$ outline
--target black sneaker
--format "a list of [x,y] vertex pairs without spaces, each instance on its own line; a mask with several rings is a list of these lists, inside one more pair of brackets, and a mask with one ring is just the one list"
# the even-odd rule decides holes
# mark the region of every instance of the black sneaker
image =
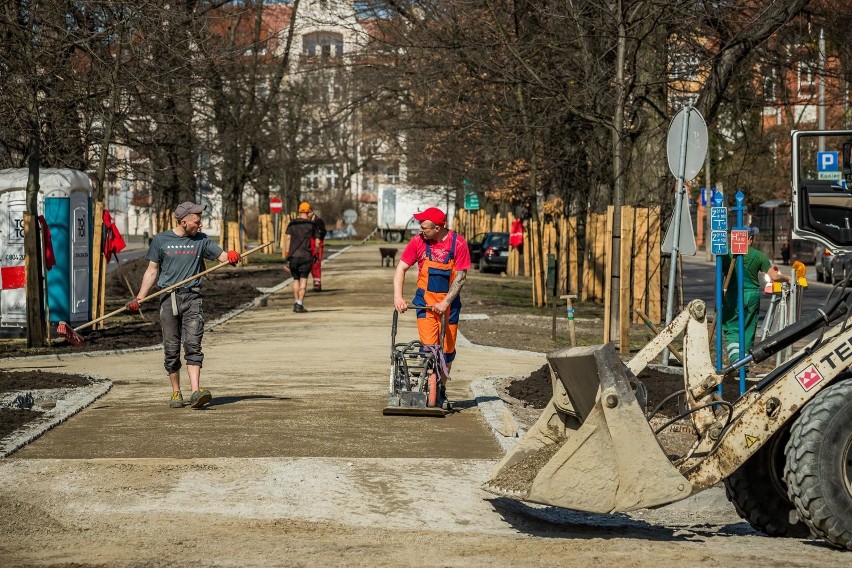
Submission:
[[294,308],[293,311],[297,313],[306,313],[307,311],[302,304],[294,304]]

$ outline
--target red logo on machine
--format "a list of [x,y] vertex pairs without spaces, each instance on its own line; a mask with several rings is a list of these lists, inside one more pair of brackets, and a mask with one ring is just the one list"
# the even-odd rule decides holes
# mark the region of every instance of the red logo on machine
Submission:
[[817,371],[814,365],[811,365],[795,377],[802,387],[806,392],[810,390],[815,386],[822,381],[824,377]]

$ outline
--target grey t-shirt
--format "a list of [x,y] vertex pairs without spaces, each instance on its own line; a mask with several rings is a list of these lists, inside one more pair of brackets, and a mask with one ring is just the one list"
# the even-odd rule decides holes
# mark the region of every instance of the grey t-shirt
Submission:
[[[199,273],[204,269],[204,259],[215,260],[222,254],[223,250],[218,244],[203,233],[199,233],[192,237],[186,236],[180,237],[175,234],[173,230],[169,229],[153,237],[146,258],[159,264],[160,270],[157,285],[161,288],[167,287]],[[201,279],[197,278],[181,286],[188,288],[201,286]]]

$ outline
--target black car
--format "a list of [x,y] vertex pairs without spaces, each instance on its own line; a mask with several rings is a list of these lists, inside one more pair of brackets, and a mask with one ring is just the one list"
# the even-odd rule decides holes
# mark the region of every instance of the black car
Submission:
[[484,273],[490,271],[501,272],[506,271],[509,251],[509,232],[489,232],[475,235],[468,243],[471,257],[471,261],[474,266],[478,266],[479,270]]

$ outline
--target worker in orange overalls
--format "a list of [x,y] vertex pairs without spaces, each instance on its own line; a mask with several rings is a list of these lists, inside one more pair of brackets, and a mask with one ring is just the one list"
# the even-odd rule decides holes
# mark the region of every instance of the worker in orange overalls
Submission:
[[446,215],[439,208],[431,207],[413,216],[420,224],[420,234],[411,240],[402,253],[394,275],[394,307],[400,313],[406,311],[408,303],[403,296],[403,290],[406,272],[414,264],[418,264],[418,276],[417,287],[412,304],[424,307],[417,309],[417,321],[420,340],[424,345],[435,345],[439,343],[441,321],[444,313],[448,315],[443,348],[446,364],[446,373],[442,380],[442,399],[446,380],[456,355],[455,348],[461,305],[460,292],[465,283],[467,270],[471,267],[470,255],[467,243],[462,236],[446,228]]

